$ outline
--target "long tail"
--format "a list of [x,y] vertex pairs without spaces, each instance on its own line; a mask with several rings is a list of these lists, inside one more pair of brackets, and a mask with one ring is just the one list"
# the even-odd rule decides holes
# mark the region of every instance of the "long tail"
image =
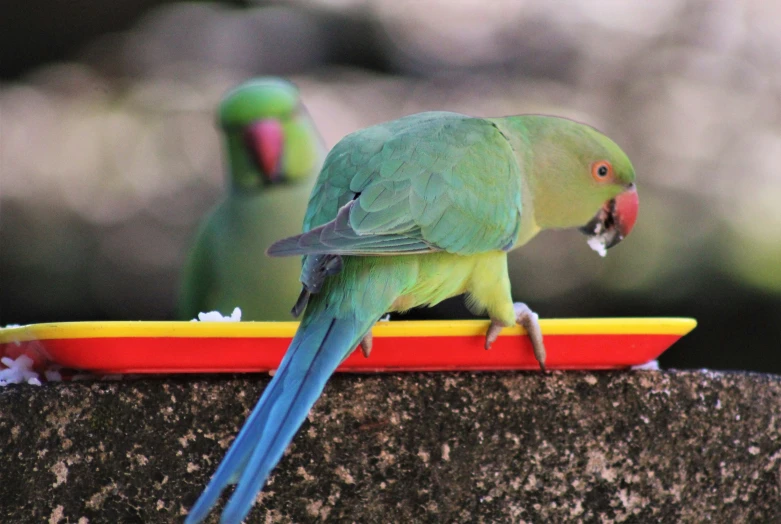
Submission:
[[206,517],[227,485],[238,481],[238,485],[222,513],[221,522],[225,524],[239,524],[249,512],[258,493],[321,393],[328,379],[337,367],[355,348],[360,340],[371,327],[373,320],[350,318],[334,318],[333,314],[324,311],[305,317],[275,375],[218,468],[216,472],[188,515],[185,524],[197,524]]

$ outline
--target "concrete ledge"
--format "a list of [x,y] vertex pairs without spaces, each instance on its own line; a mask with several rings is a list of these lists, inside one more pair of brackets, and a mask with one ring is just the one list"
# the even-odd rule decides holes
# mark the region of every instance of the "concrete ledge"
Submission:
[[[416,374],[376,376],[339,375],[333,379],[267,487],[247,522],[308,522],[323,519],[364,522],[620,522],[781,521],[781,377],[703,372]],[[257,376],[159,378],[131,381],[12,386],[0,391],[0,444],[2,451],[0,482],[0,522],[177,522],[195,500],[269,378]]]

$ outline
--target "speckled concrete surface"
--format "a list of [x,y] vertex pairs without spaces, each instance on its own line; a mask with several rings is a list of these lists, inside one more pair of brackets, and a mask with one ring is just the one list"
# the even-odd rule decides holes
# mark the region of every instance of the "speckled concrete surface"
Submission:
[[[419,374],[376,376],[335,376],[269,483],[248,522],[507,522],[781,522],[781,376],[698,372]],[[12,386],[0,391],[0,522],[176,522],[196,498],[269,378],[257,376],[162,378],[131,381]]]

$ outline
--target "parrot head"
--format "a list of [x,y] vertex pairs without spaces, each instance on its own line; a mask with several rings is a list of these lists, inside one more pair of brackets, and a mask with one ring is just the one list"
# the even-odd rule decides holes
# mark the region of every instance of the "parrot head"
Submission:
[[594,128],[565,118],[537,115],[527,115],[515,125],[522,126],[533,146],[533,157],[525,162],[530,181],[535,221],[540,228],[565,228],[576,227],[590,237],[589,244],[603,256],[606,249],[615,246],[629,234],[633,228],[638,214],[639,201],[635,183],[635,171],[628,157],[615,142]]
[[[588,176],[583,176],[593,192],[611,195],[599,208],[596,213],[580,230],[589,237],[589,245],[603,257],[607,250],[621,242],[631,231],[635,224],[639,209],[639,199],[635,183],[635,171],[626,154],[610,139],[595,129],[587,127],[586,136],[590,135],[589,145],[584,149],[591,181]],[[605,192],[599,190],[606,187]]]
[[243,83],[226,94],[218,108],[218,124],[224,134],[227,146],[231,184],[235,190],[247,190],[260,189],[274,184],[304,180],[318,172],[324,153],[322,143],[307,112],[300,100],[298,90],[292,83],[278,78],[257,78]]

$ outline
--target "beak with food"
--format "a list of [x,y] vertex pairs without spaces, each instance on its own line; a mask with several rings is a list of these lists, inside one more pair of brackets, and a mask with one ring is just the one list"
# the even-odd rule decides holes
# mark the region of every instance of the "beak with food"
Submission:
[[277,182],[281,177],[281,171],[280,166],[284,142],[284,135],[281,123],[274,119],[266,119],[250,123],[245,129],[244,134],[245,143],[252,159],[264,177],[267,183]]
[[639,200],[635,185],[633,184],[617,196],[604,204],[591,221],[579,229],[589,237],[589,245],[604,256],[604,251],[616,245],[631,232],[637,219]]

